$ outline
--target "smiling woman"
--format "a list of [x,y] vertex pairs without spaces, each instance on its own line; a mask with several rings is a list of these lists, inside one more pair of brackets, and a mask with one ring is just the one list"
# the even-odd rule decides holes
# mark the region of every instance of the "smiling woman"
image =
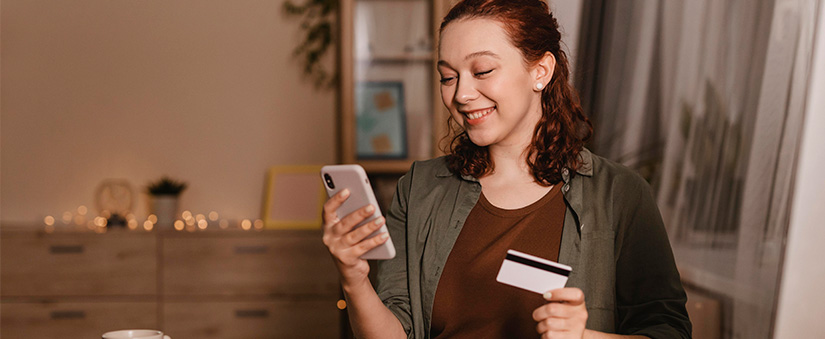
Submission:
[[[692,331],[685,307],[685,298],[662,221],[647,183],[632,171],[595,155],[583,146],[593,130],[568,82],[568,62],[562,50],[557,22],[543,0],[465,0],[454,6],[441,24],[438,68],[442,101],[450,113],[454,135],[446,156],[416,163],[399,182],[385,224],[396,248],[396,258],[377,262],[376,288],[369,279],[370,266],[360,256],[384,242],[377,237],[365,238],[369,233],[382,227],[382,220],[354,229],[371,211],[369,206],[345,216],[335,212],[348,197],[345,193],[334,195],[324,206],[324,241],[337,264],[354,333],[364,338],[531,338],[607,338],[611,337],[688,338]],[[551,289],[540,295],[497,282],[497,273],[510,250],[573,267],[564,288]]]

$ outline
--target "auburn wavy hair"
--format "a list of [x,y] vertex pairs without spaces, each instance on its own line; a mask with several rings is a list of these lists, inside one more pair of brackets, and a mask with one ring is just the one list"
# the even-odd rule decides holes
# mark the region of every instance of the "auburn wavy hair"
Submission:
[[[502,24],[513,45],[521,51],[526,65],[534,65],[549,51],[555,56],[556,64],[550,84],[541,91],[542,116],[537,125],[527,155],[527,162],[536,181],[541,185],[548,186],[560,182],[563,168],[570,168],[571,177],[581,164],[578,156],[587,140],[591,137],[593,129],[589,120],[583,113],[577,93],[569,83],[569,64],[565,53],[560,49],[561,37],[557,21],[550,12],[544,0],[465,0],[456,4],[443,19],[440,28],[440,34],[452,21],[476,18],[494,19]],[[451,115],[447,122],[450,133],[444,138],[452,140],[442,149],[447,155],[448,166],[453,173],[479,178],[494,171],[494,165],[487,148],[475,145],[469,138],[466,132]]]

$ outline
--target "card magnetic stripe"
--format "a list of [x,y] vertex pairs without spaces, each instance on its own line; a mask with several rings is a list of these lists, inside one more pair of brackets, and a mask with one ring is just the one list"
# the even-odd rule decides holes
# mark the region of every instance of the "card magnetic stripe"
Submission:
[[569,276],[570,272],[564,269],[556,267],[539,262],[529,259],[513,255],[508,253],[506,256],[506,260],[508,260],[516,262],[543,270],[551,272],[565,276]]

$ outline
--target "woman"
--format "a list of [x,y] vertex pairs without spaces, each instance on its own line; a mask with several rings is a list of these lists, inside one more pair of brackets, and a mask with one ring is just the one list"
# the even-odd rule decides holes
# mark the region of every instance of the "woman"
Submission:
[[[331,198],[324,206],[324,241],[337,263],[354,333],[362,338],[531,338],[607,338],[619,336],[659,338],[690,337],[690,325],[685,308],[685,297],[660,216],[646,182],[633,172],[590,153],[583,145],[593,131],[568,82],[568,64],[561,45],[557,23],[542,0],[465,0],[456,5],[442,22],[438,67],[441,77],[441,96],[457,129],[447,156],[415,164],[399,182],[386,222],[398,254],[393,260],[379,261],[375,290],[368,278],[369,266],[359,256],[387,240],[385,236],[365,238],[385,221],[352,230],[353,226],[372,213],[370,205],[341,219],[334,212],[347,197],[346,191]],[[567,287],[539,295],[495,282],[495,277],[508,249],[513,249],[573,266]]]

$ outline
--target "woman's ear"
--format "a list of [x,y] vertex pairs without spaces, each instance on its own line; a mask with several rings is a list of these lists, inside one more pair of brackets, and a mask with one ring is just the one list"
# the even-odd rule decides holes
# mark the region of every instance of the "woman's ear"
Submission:
[[535,86],[536,90],[540,91],[548,85],[552,79],[556,65],[556,61],[555,57],[552,53],[548,51],[544,55],[543,57],[539,59],[533,68],[533,72],[534,80],[536,81]]

